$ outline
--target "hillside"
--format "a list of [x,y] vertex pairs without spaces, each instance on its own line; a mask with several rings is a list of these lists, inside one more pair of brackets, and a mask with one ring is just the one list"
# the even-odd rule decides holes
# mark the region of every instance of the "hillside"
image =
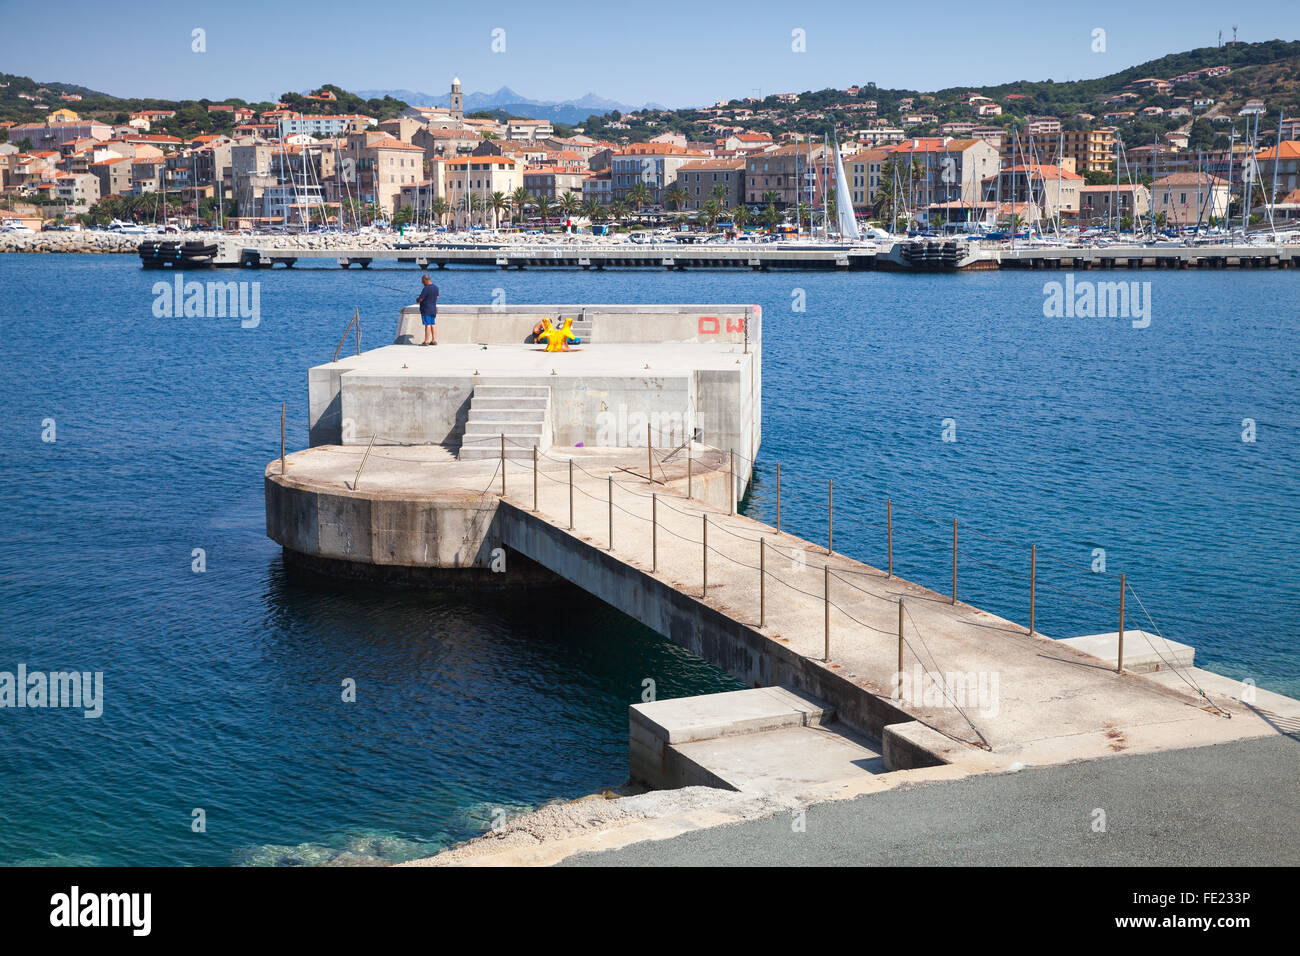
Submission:
[[[1275,40],[1203,48],[1167,55],[1100,78],[1062,82],[1027,80],[982,87],[956,87],[933,91],[879,88],[866,81],[855,98],[840,90],[803,91],[790,103],[771,95],[761,101],[733,100],[724,108],[668,110],[650,106],[634,112],[592,94],[564,104],[530,100],[505,87],[492,94],[475,93],[466,97],[467,111],[487,110],[570,125],[583,124],[592,136],[638,142],[670,130],[700,141],[714,137],[707,124],[720,121],[775,135],[792,130],[817,133],[831,126],[852,131],[883,121],[892,126],[901,125],[900,106],[905,97],[914,99],[911,110],[933,119],[906,125],[908,135],[927,135],[946,122],[969,121],[1012,128],[1023,125],[1026,115],[1058,116],[1066,129],[1081,128],[1093,122],[1074,114],[1101,114],[1154,107],[1166,111],[1198,97],[1216,101],[1193,125],[1189,118],[1154,116],[1117,120],[1123,140],[1131,145],[1147,143],[1172,128],[1189,128],[1196,146],[1219,141],[1229,124],[1209,122],[1214,114],[1234,117],[1249,98],[1263,99],[1267,110],[1260,120],[1261,137],[1276,126],[1279,109],[1292,117],[1300,116],[1300,41]],[[48,113],[61,107],[110,123],[125,123],[131,112],[147,109],[175,109],[179,116],[154,126],[156,130],[186,137],[205,132],[229,132],[229,121],[205,108],[216,102],[264,111],[276,103],[246,103],[240,99],[175,101],[153,98],[122,98],[71,84],[54,82],[38,83],[29,78],[0,73],[0,120],[19,122],[42,121]],[[383,119],[398,115],[411,101],[446,99],[404,91],[367,91],[358,95],[327,84],[336,99],[327,102],[289,91],[280,100],[292,108],[319,113],[364,113]],[[1166,79],[1217,66],[1229,67],[1227,75],[1197,78],[1164,92],[1125,89],[1130,82],[1149,77]],[[972,92],[988,97],[1003,109],[1001,115],[974,118],[967,98]],[[1107,100],[1121,93],[1135,94],[1121,106],[1107,104]],[[80,95],[79,101],[64,101],[59,94]],[[874,112],[863,107],[868,100],[877,103]]]
[[[906,130],[913,135],[930,133],[946,122],[967,121],[1011,127],[1021,125],[1027,115],[1059,116],[1066,128],[1082,128],[1087,121],[1073,118],[1076,113],[1100,114],[1121,109],[1104,101],[1126,90],[1127,83],[1150,77],[1164,79],[1217,66],[1229,66],[1231,73],[1178,84],[1170,93],[1141,92],[1122,109],[1137,112],[1148,105],[1168,109],[1178,104],[1173,97],[1207,97],[1217,101],[1213,111],[1233,114],[1251,98],[1263,99],[1267,110],[1260,122],[1261,134],[1276,124],[1279,108],[1289,116],[1300,116],[1300,41],[1273,41],[1202,48],[1161,57],[1100,78],[1065,82],[1019,81],[991,86],[964,86],[932,91],[880,88],[870,82],[860,83],[857,98],[835,89],[799,92],[796,102],[783,102],[774,94],[760,101],[731,100],[725,110],[752,110],[755,115],[739,122],[749,129],[775,134],[792,129],[816,133],[833,124],[840,129],[866,127],[878,116],[898,125],[901,101],[910,96],[915,112],[935,115],[935,121],[910,125]],[[587,123],[591,135],[621,135],[638,142],[670,129],[700,140],[709,136],[704,124],[718,119],[713,110],[640,110],[624,131],[613,125],[620,117],[608,113]],[[1141,118],[1121,125],[1121,134],[1128,143],[1144,143],[1168,129],[1186,125],[1186,120]],[[973,92],[990,98],[1003,108],[1002,115],[974,119],[965,98]],[[861,107],[869,99],[878,104],[874,114]]]

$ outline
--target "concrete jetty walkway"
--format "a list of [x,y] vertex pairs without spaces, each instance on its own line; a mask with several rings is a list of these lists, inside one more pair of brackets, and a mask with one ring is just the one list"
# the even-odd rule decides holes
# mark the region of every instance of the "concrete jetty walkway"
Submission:
[[[320,446],[290,455],[284,477],[278,459],[268,466],[268,533],[287,547],[309,549],[286,528],[302,518],[283,495],[331,497],[352,503],[319,520],[313,541],[334,535],[334,551],[321,551],[326,558],[342,558],[350,540],[353,560],[383,563],[375,550],[385,530],[399,536],[407,551],[420,536],[462,540],[417,520],[398,525],[370,514],[366,527],[346,525],[374,505],[391,515],[429,508],[438,498],[481,522],[485,549],[500,545],[574,584],[754,686],[791,686],[832,704],[839,719],[882,743],[887,769],[954,763],[972,771],[1202,745],[1275,733],[1275,715],[1236,702],[1225,692],[1212,695],[1213,705],[1170,678],[1116,672],[1106,662],[1013,623],[812,543],[730,511],[728,456],[699,446],[670,458],[657,452],[653,482],[646,478],[646,449],[551,448],[537,463],[512,457],[502,461],[458,461],[438,446],[375,448],[356,488],[351,487],[364,447]],[[904,600],[904,675],[933,682],[928,694],[898,692],[898,600]],[[830,656],[826,657],[826,581],[830,582]],[[760,560],[765,568],[766,592],[760,627]],[[706,592],[704,533],[708,536]]]

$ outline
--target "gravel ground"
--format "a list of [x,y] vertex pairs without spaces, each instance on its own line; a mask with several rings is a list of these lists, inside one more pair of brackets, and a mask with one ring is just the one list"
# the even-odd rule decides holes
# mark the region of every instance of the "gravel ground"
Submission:
[[[1300,866],[1300,737],[1282,735],[1195,749],[1104,759],[897,789],[852,800],[811,805],[802,819],[787,810],[771,817],[567,859],[563,865],[632,866],[918,865],[1213,866]],[[1104,833],[1093,830],[1104,810]]]

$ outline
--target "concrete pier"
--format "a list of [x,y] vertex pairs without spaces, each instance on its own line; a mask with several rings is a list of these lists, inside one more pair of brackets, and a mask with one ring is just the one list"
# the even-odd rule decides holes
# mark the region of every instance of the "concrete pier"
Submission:
[[681,244],[590,243],[578,241],[550,244],[477,244],[398,248],[305,248],[265,245],[223,250],[212,264],[259,269],[308,265],[348,268],[384,262],[421,268],[469,267],[499,269],[609,269],[799,271],[846,272],[872,270],[919,273],[996,269],[1086,270],[1091,269],[1198,269],[1295,268],[1300,261],[1300,244],[1263,242],[1251,244],[1118,244],[1101,246],[1013,245],[960,238],[916,238],[857,245],[768,243],[764,242]]
[[[519,557],[587,591],[754,687],[785,686],[824,704],[847,728],[871,741],[887,769],[947,764],[984,769],[1204,744],[1272,732],[1266,717],[1227,698],[1212,697],[1213,707],[1187,688],[1116,670],[1106,661],[940,594],[730,511],[728,455],[695,447],[690,463],[675,460],[654,483],[635,472],[645,450],[552,449],[534,472],[531,461],[505,459],[505,494],[500,489],[501,462],[443,460],[426,464],[408,448],[374,449],[357,488],[349,487],[364,448],[334,446],[290,454],[284,476],[276,459],[266,470],[268,534],[287,549],[342,562],[491,568],[493,550],[501,548],[503,582]],[[898,600],[906,602],[903,675],[914,687],[898,687]],[[951,698],[916,691],[923,675],[942,676]],[[759,547],[766,548],[765,622],[760,626]],[[831,580],[830,657],[825,659],[825,580]],[[469,519],[452,525],[440,513],[455,500]],[[983,699],[974,691],[981,682],[996,692]],[[573,495],[569,492],[568,460],[575,461]],[[702,545],[707,516],[710,549]]]
[[[325,573],[454,587],[493,588],[567,583],[585,591],[736,677],[753,690],[707,698],[637,704],[629,712],[629,776],[651,787],[699,787],[777,800],[826,798],[889,788],[880,779],[937,779],[1276,735],[1300,719],[1300,703],[1197,669],[1191,648],[1142,631],[1126,631],[1125,669],[1117,668],[1118,633],[1058,640],[737,513],[761,442],[762,315],[754,306],[548,306],[458,307],[439,315],[436,348],[397,343],[311,369],[309,447],[272,461],[265,470],[267,534],[284,548],[287,561]],[[525,341],[540,315],[573,319],[584,335],[581,351],[555,354]],[[411,341],[419,319],[406,312],[398,321],[396,343]]]

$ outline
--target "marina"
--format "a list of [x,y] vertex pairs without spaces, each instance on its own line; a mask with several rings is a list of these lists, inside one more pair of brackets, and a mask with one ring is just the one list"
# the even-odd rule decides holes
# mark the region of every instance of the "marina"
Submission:
[[948,272],[1008,269],[1082,270],[1093,269],[1290,269],[1300,262],[1300,244],[1184,244],[1080,246],[1052,245],[1020,247],[967,240],[904,240],[872,246],[760,243],[686,245],[584,244],[579,243],[424,246],[405,248],[288,248],[271,245],[240,246],[225,239],[218,243],[153,241],[141,244],[138,250],[144,268],[238,267],[248,269],[306,266],[368,269],[375,264],[429,268],[468,267],[510,269],[654,269],[658,270],[847,271]]

